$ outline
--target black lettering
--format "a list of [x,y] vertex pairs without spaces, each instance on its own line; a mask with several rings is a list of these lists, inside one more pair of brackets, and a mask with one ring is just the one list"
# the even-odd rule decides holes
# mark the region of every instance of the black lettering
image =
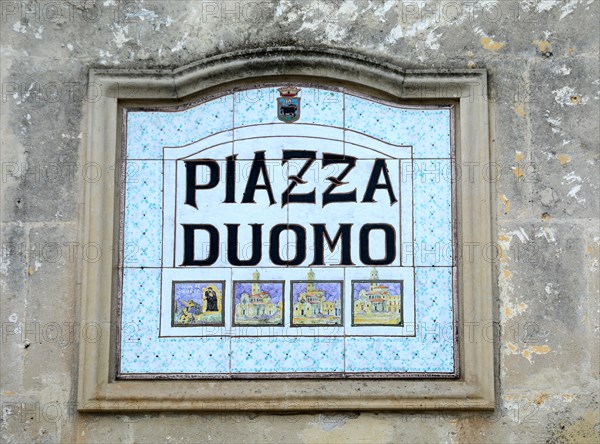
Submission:
[[[301,264],[306,259],[306,232],[303,226],[295,224],[278,224],[271,229],[269,252],[271,261],[274,265],[293,266]],[[292,230],[296,235],[296,254],[294,258],[290,260],[285,260],[281,258],[280,251],[280,234],[286,230]]]
[[237,155],[234,155],[226,157],[226,194],[225,198],[224,203],[235,203],[235,192],[236,170],[235,172],[236,165],[236,161]]
[[329,250],[333,251],[337,243],[341,240],[341,261],[339,265],[354,265],[351,259],[351,230],[352,224],[340,224],[340,227],[333,240],[332,240],[327,231],[325,224],[312,224],[314,231],[315,253],[313,263],[310,265],[324,265],[324,244],[326,240]]
[[[362,202],[366,202],[371,203],[375,202],[374,197],[375,191],[378,189],[387,189],[390,200],[390,206],[397,202],[391,182],[387,165],[385,159],[376,159],[374,163],[373,167],[365,193]],[[385,183],[381,184],[378,182],[382,173],[384,178]]]
[[[218,163],[216,161],[207,159],[203,159],[199,160],[193,160],[185,161],[186,173],[186,197],[185,204],[189,205],[197,209],[196,196],[196,190],[203,189],[210,189],[215,187],[218,185],[220,177],[220,171]],[[209,167],[210,177],[207,184],[197,184],[197,167],[201,165]]]
[[331,153],[323,153],[323,167],[333,164],[347,164],[346,168],[336,177],[332,176],[325,178],[330,181],[331,185],[327,188],[323,194],[323,207],[329,203],[340,202],[357,202],[356,188],[350,192],[333,194],[332,191],[339,186],[346,184],[343,180],[347,175],[356,165],[356,158],[351,156],[347,156]]
[[[242,203],[256,203],[254,199],[256,190],[261,189],[266,190],[269,196],[271,206],[276,203],[271,186],[265,160],[265,151],[257,151],[255,155],[252,165],[247,185],[243,196]],[[260,174],[263,176],[264,184],[259,185],[258,182]]]
[[238,254],[239,224],[226,224],[228,235],[228,260],[231,265],[236,266],[252,266],[256,265],[260,262],[262,255],[262,224],[249,224],[252,228],[252,254],[250,259],[246,260],[240,260]]
[[316,203],[316,187],[310,193],[296,194],[291,194],[292,190],[299,184],[306,184],[307,182],[303,179],[303,175],[307,172],[316,159],[316,151],[288,150],[283,150],[283,157],[282,164],[284,164],[290,159],[307,159],[307,160],[299,171],[297,175],[290,175],[288,179],[290,183],[287,189],[282,194],[282,207],[290,203]]
[[[208,266],[213,264],[217,261],[219,254],[219,233],[215,226],[203,224],[181,224],[184,231],[184,258],[181,266]],[[201,229],[207,231],[209,234],[210,240],[208,257],[200,260],[195,258],[195,231]]]
[[[393,226],[386,224],[365,224],[360,231],[359,243],[360,247],[360,259],[363,264],[368,265],[388,265],[394,262],[396,255],[396,234]],[[385,234],[385,255],[383,259],[372,259],[370,255],[370,247],[369,236],[371,231],[377,229],[383,230]]]

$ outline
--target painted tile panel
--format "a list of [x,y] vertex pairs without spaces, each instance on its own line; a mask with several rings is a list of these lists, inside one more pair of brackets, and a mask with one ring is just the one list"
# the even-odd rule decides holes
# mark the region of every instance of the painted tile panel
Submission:
[[234,307],[233,312],[233,324],[237,326],[283,326],[285,313],[284,307],[285,295],[285,281],[269,281],[261,280],[259,271],[253,272],[253,279],[249,281],[234,281],[233,286],[233,294],[232,303]]
[[[231,93],[184,110],[132,111],[127,114],[127,176],[123,217],[125,241],[122,266],[120,370],[122,375],[183,373],[203,377],[257,377],[289,373],[306,375],[341,374],[450,373],[454,370],[452,256],[451,114],[449,108],[421,109],[393,106],[338,90],[284,84]],[[355,191],[355,198],[348,202],[338,199]],[[391,247],[386,241],[393,231]]]
[[[230,322],[232,309],[229,297],[231,290],[231,269],[227,268],[213,267],[202,269],[201,268],[163,268],[160,293],[160,327],[159,334],[161,338],[188,337],[208,337],[229,336]],[[176,286],[184,287],[177,293],[173,292]]]
[[345,294],[347,295],[345,309],[345,332],[347,336],[376,337],[409,337],[415,335],[415,311],[416,297],[414,267],[392,267],[380,266],[378,267],[359,267],[345,268]]
[[225,281],[209,280],[204,281],[173,281],[172,290],[172,324],[174,327],[185,326],[225,326],[225,302],[224,298],[226,288]]
[[376,280],[364,280],[352,281],[352,326],[403,326],[405,321],[403,316],[404,306],[403,302],[404,296],[404,284],[403,280]]
[[341,326],[343,323],[343,281],[333,281],[315,280],[315,275],[311,269],[305,281],[291,281],[290,285],[292,306],[290,312],[291,326],[301,327],[306,326],[319,326],[326,325]]

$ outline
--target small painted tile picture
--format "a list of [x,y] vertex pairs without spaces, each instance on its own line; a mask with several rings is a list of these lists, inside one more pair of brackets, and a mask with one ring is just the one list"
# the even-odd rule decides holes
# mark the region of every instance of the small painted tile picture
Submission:
[[253,326],[283,326],[284,296],[284,287],[285,281],[260,281],[260,272],[254,271],[251,281],[234,281],[234,297],[233,324],[240,326],[248,325]]
[[342,296],[343,281],[323,281],[315,280],[315,274],[313,270],[309,270],[306,281],[291,281],[292,305],[291,326],[298,326],[333,325],[342,326],[342,311],[343,303]]
[[173,295],[172,308],[172,326],[224,326],[224,301],[223,294],[225,290],[225,281],[174,281],[172,295]]
[[372,269],[370,279],[362,281],[358,280],[352,281],[352,291],[353,295],[352,306],[352,326],[403,326],[403,280],[380,280],[376,269]]

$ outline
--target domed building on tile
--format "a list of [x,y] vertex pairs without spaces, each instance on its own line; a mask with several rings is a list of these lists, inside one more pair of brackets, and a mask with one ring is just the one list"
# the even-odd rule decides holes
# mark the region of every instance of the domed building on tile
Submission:
[[253,273],[252,294],[245,293],[241,295],[239,303],[236,304],[235,310],[237,319],[252,318],[262,318],[275,316],[282,311],[282,302],[276,303],[278,304],[273,303],[271,296],[268,292],[261,290],[260,277],[258,270]]
[[326,317],[341,317],[341,297],[334,300],[327,299],[327,294],[322,290],[317,288],[314,280],[315,274],[312,268],[308,273],[306,285],[306,291],[300,293],[293,308],[293,314],[295,319]]
[[354,301],[354,309],[355,313],[373,314],[396,313],[401,313],[402,307],[402,294],[396,295],[391,294],[388,286],[379,282],[379,276],[375,267],[371,272],[370,277],[369,290],[360,290],[358,299]]

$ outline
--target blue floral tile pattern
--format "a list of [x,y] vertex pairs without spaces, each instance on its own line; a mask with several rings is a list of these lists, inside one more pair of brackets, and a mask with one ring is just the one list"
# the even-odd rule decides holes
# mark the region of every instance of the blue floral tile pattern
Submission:
[[[450,141],[451,124],[450,117],[451,115],[449,109],[441,109],[437,110],[411,110],[406,124],[402,125],[401,132],[406,137],[410,135],[412,130],[416,130],[413,141],[410,144],[414,146],[414,157],[418,159],[421,158],[445,158],[452,157]],[[408,123],[410,120],[419,122],[418,125],[412,126]]]
[[264,338],[232,338],[231,370],[235,373],[295,372],[342,372],[344,368],[344,338],[294,337],[268,337]]
[[125,220],[124,232],[125,238],[123,257],[124,266],[131,267],[157,267],[161,265],[162,207],[162,162],[154,160],[148,161],[138,161],[127,162]]
[[450,109],[417,110],[386,105],[381,103],[371,101],[349,94],[345,94],[345,116],[347,129],[367,134],[393,144],[413,146],[413,158],[451,158],[450,133]]
[[448,267],[424,267],[416,269],[417,307],[417,338],[429,345],[421,348],[426,350],[425,354],[428,358],[426,362],[422,362],[423,371],[430,372],[452,372],[455,363],[454,358],[453,327],[455,321],[453,317],[453,301],[452,297],[453,279],[457,269]]
[[[277,117],[277,104],[276,100],[280,95],[278,88],[274,87],[263,88],[236,92],[234,96],[234,124],[236,128],[254,125],[271,123],[284,124]],[[344,117],[343,106],[344,96],[341,92],[305,87],[301,87],[298,95],[301,100],[301,111],[298,123],[306,123],[342,127],[344,123]]]
[[415,241],[414,250],[415,265],[422,266],[447,266],[452,265],[452,208],[451,185],[452,178],[451,169],[452,165],[450,160],[415,160],[414,165],[414,216],[415,220],[414,227],[414,237]]
[[275,87],[263,88],[239,91],[234,94],[234,127],[239,127],[269,123],[278,123],[276,108],[276,98],[280,95]]
[[123,291],[121,320],[122,324],[121,347],[121,371],[125,373],[134,373],[143,372],[149,358],[147,349],[155,340],[158,333],[159,307],[148,302],[160,298],[160,269],[123,269]]
[[344,94],[336,91],[332,91],[324,89],[308,88],[302,88],[301,94],[302,100],[302,109],[300,121],[298,122],[332,126],[342,128],[344,125],[344,115],[343,108]]
[[162,151],[165,146],[179,146],[191,143],[208,136],[231,128],[233,120],[233,94],[222,96],[185,110],[172,112],[144,111],[128,111],[127,116],[127,159],[162,159]]

